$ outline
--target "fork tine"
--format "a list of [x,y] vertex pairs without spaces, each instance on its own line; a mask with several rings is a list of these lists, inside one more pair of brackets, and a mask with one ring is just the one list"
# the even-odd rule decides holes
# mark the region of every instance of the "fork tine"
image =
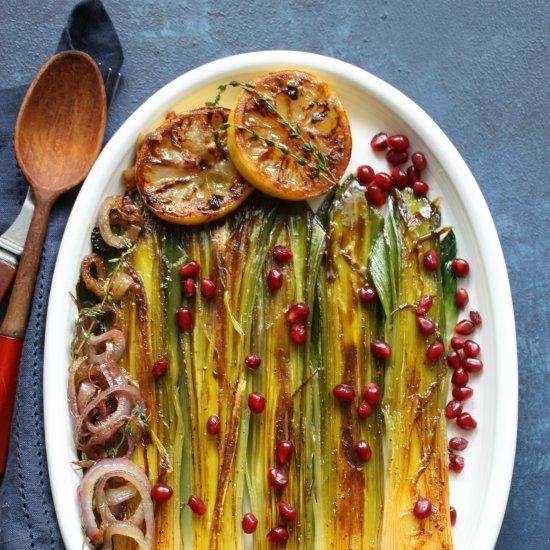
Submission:
[[[121,77],[121,73],[117,72],[115,76],[115,78],[111,91],[107,100],[107,107],[109,108],[117,92],[120,83]],[[108,71],[111,71],[110,67]]]
[[107,88],[112,72],[112,68],[110,67],[109,67],[105,76],[104,77],[104,82],[105,88]]
[[[114,77],[114,81],[112,85],[110,90],[107,95],[107,108],[109,108],[113,101],[118,89],[121,77],[121,73],[117,72]],[[110,82],[113,71],[111,67],[109,67],[103,76],[103,71],[102,62],[97,62],[98,66],[102,74],[106,91]]]

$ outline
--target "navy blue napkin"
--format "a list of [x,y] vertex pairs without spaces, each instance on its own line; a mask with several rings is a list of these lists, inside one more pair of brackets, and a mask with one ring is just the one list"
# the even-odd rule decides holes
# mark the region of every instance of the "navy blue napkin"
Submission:
[[[63,546],[52,501],[48,476],[44,436],[42,388],[44,330],[49,290],[57,253],[66,222],[78,190],[76,189],[63,196],[55,205],[51,215],[22,354],[14,415],[11,431],[10,450],[6,471],[0,483],[0,550],[59,549]],[[103,73],[110,66],[115,74],[120,70],[123,60],[122,48],[113,25],[100,0],[86,0],[74,6],[60,40],[58,50],[77,49],[84,51],[100,63]],[[0,90],[0,212],[0,233],[4,232],[17,215],[25,197],[27,185],[16,164],[13,148],[13,134],[18,110],[27,88],[21,87]],[[114,79],[107,84],[107,95],[111,90]],[[0,318],[5,310],[5,304],[0,311]]]

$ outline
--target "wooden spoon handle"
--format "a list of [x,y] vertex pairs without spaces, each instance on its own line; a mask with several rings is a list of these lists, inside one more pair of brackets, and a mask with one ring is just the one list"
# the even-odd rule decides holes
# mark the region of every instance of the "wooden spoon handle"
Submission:
[[36,197],[36,205],[23,252],[16,275],[14,285],[4,320],[0,328],[0,335],[8,336],[14,338],[23,338],[25,333],[28,315],[33,294],[34,287],[42,253],[43,244],[47,228],[48,217],[53,201],[49,199],[41,199]]

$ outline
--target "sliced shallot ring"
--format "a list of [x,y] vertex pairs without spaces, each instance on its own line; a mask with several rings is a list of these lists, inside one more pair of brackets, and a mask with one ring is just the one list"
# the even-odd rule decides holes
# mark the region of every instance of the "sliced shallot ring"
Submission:
[[103,550],[112,550],[112,540],[115,535],[133,539],[138,545],[139,550],[149,550],[152,548],[151,543],[149,543],[141,530],[137,526],[125,521],[121,521],[110,524],[105,530]]
[[[118,196],[105,197],[98,214],[98,224],[101,235],[106,244],[117,249],[126,249],[130,243],[135,242],[139,236],[143,227],[143,218],[139,209],[135,204],[124,205],[122,197]],[[123,233],[119,235],[114,232],[111,225],[111,211],[117,211],[123,228]]]
[[[126,346],[125,336],[119,329],[110,329],[108,331],[96,336],[89,337],[86,349],[90,362],[100,362],[109,359],[115,362],[119,360]],[[96,347],[101,344],[105,344],[105,349],[101,354],[96,353]]]
[[75,359],[69,370],[68,385],[68,395],[69,409],[73,422],[76,422],[80,415],[78,410],[77,395],[77,391],[75,383],[75,376],[82,364],[86,362],[87,358],[85,357],[80,357]]
[[[96,254],[90,254],[84,258],[81,264],[81,276],[88,290],[103,300],[109,294],[112,300],[116,302],[120,300],[133,283],[133,279],[127,274],[120,271],[111,276],[109,285],[106,276],[106,271],[104,261],[102,257]],[[92,265],[96,267],[96,276],[92,275],[91,270]]]
[[122,528],[120,532],[116,529],[117,533],[135,538],[139,530],[144,540],[137,541],[145,548],[151,548],[154,537],[154,524],[153,505],[150,494],[151,488],[149,481],[144,471],[131,461],[124,458],[111,459],[107,458],[96,462],[85,474],[78,488],[78,498],[83,522],[87,535],[94,544],[100,544],[103,539],[102,529],[97,525],[94,508],[94,496],[96,484],[100,482],[105,483],[109,478],[116,477],[121,478],[135,486],[141,499],[140,506],[143,507],[145,527],[145,535],[131,523],[121,521],[106,526],[105,535],[106,548],[111,548],[111,538],[114,533],[112,528],[108,534],[108,530],[116,525]]
[[110,395],[117,392],[120,393],[128,393],[135,398],[136,401],[143,403],[143,399],[138,389],[127,384],[120,384],[108,388],[98,393],[95,397],[86,407],[79,416],[75,425],[74,436],[75,446],[81,450],[85,444],[81,444],[78,442],[82,426],[87,417],[94,408],[98,407],[100,402]]

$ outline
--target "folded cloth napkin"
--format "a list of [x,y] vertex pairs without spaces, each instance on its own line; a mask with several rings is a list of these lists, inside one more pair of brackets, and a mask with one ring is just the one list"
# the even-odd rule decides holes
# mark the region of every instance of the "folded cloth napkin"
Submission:
[[[14,414],[11,431],[10,448],[6,472],[0,483],[0,548],[4,550],[49,549],[57,550],[63,547],[50,492],[45,449],[42,392],[44,330],[49,290],[58,249],[68,215],[78,191],[73,190],[58,200],[51,214],[22,354]],[[116,32],[100,0],[85,0],[74,7],[60,40],[58,50],[75,49],[83,50],[101,64],[103,72],[110,66],[115,74],[120,70],[123,60],[122,49]],[[22,205],[28,186],[17,167],[13,150],[13,135],[18,109],[28,86],[0,90],[0,210],[0,235],[12,223]]]

